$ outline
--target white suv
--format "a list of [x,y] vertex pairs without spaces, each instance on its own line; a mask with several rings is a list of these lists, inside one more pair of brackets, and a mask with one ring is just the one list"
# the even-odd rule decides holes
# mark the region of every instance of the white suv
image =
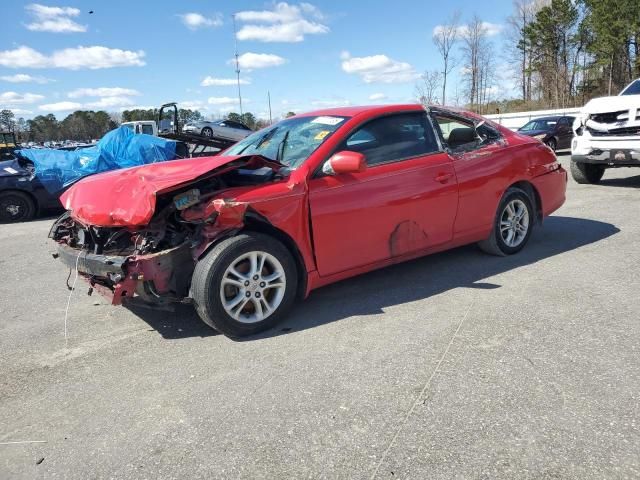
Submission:
[[606,168],[625,167],[640,167],[640,78],[630,84],[617,96],[597,98],[590,101],[583,107],[573,124],[574,136],[571,147],[571,173],[576,182],[584,184],[599,183]]

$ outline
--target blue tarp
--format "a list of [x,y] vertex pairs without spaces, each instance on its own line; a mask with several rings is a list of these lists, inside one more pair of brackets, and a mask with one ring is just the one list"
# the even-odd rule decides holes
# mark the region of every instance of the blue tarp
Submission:
[[120,127],[107,133],[95,146],[73,151],[65,151],[50,149],[24,149],[16,151],[20,155],[34,163],[35,169],[35,175],[49,192],[56,193],[83,177],[97,173],[169,160],[176,159],[176,142],[144,134],[135,134],[128,127]]

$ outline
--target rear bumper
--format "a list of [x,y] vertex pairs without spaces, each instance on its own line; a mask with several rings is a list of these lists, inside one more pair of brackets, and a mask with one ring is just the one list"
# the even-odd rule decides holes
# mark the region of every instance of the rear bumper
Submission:
[[567,172],[560,166],[558,169],[540,176],[533,178],[531,181],[540,195],[542,211],[542,216],[548,216],[562,206],[566,199],[567,177]]
[[194,267],[194,263],[188,245],[184,244],[171,249],[148,255],[117,256],[94,254],[62,244],[58,244],[57,251],[58,258],[68,267],[74,271],[77,265],[78,273],[82,276],[98,291],[110,299],[113,305],[120,305],[125,298],[131,298],[138,292],[152,289],[158,301],[179,301],[187,296],[191,277]]

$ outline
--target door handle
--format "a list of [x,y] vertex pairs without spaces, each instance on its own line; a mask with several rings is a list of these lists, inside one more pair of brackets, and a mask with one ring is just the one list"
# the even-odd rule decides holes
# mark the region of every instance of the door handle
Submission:
[[440,173],[433,179],[436,181],[440,183],[447,183],[453,176],[453,174],[451,173]]

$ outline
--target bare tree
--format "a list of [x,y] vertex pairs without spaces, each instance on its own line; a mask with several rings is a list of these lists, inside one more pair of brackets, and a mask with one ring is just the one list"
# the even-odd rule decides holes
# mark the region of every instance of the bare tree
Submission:
[[455,66],[455,59],[451,56],[451,52],[459,37],[459,31],[458,26],[460,17],[460,13],[456,10],[446,24],[436,26],[433,32],[432,39],[441,56],[443,61],[442,82],[442,104],[446,104],[446,96],[447,76]]
[[425,71],[420,77],[415,87],[416,98],[424,105],[437,104],[438,100],[439,91],[441,84],[442,74],[437,71],[434,70],[430,71]]
[[495,68],[494,63],[494,57],[491,52],[491,44],[488,39],[487,29],[483,21],[475,14],[471,21],[461,29],[462,35],[464,72],[463,73],[467,89],[469,106],[472,110],[481,111],[483,105],[488,99],[487,95],[493,85]]
[[535,14],[538,8],[538,4],[534,1],[530,0],[513,0],[513,12],[507,19],[507,38],[509,46],[508,53],[508,60],[518,64],[518,68],[515,75],[522,92],[522,98],[525,102],[531,100],[532,79],[531,68],[531,51],[525,33],[525,29],[535,18]]

